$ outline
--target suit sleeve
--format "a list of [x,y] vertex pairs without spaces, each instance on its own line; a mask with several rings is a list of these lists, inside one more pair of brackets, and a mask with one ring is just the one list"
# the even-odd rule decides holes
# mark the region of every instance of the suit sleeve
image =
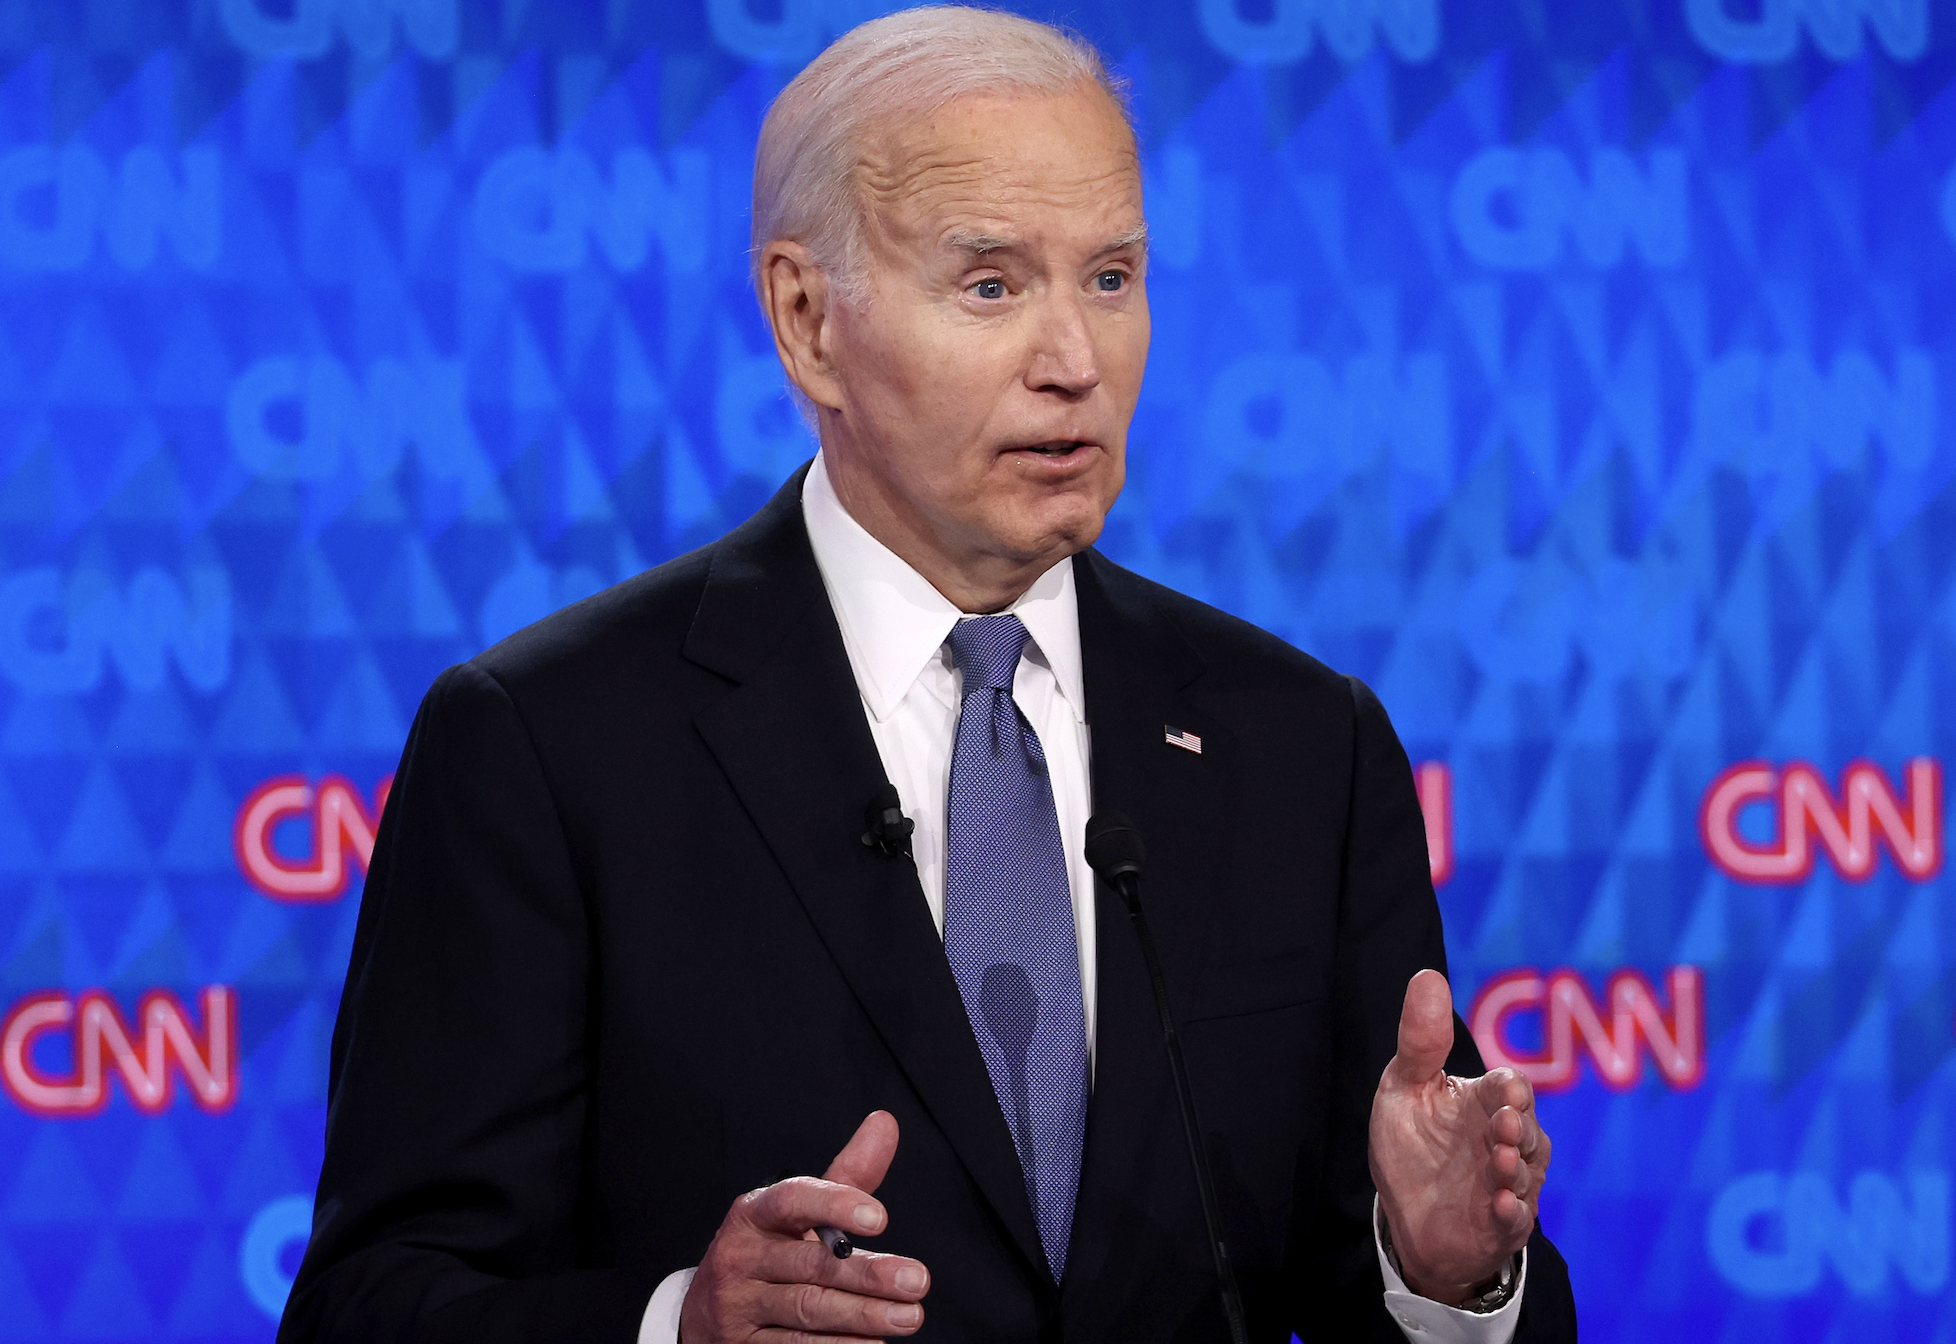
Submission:
[[[1386,1311],[1371,1222],[1374,1194],[1367,1161],[1371,1104],[1384,1068],[1393,1056],[1407,982],[1421,969],[1447,970],[1440,914],[1430,879],[1424,822],[1407,757],[1377,697],[1363,683],[1350,678],[1354,717],[1350,802],[1333,987],[1333,1058],[1320,1204],[1291,1273],[1295,1327],[1306,1344],[1361,1340],[1382,1344],[1404,1344],[1405,1336]],[[1537,1228],[1529,1247],[1530,1272],[1514,1344],[1561,1344],[1575,1339],[1575,1323],[1566,1265]],[[1455,1045],[1446,1067],[1457,1076],[1477,1076],[1486,1070],[1471,1036],[1456,1013]]]
[[438,679],[417,715],[383,819],[362,903],[332,1049],[326,1145],[311,1239],[279,1330],[279,1341],[632,1341],[659,1274],[649,1268],[584,1268],[576,1230],[593,1018],[591,927],[546,774],[513,702],[488,672],[462,664]]

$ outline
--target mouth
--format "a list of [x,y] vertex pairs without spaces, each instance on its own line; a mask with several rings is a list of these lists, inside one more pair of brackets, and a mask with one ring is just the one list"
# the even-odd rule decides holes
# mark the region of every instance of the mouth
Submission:
[[1024,453],[1054,461],[1063,461],[1096,446],[1091,441],[1059,439],[1019,446],[1005,450],[1010,453]]

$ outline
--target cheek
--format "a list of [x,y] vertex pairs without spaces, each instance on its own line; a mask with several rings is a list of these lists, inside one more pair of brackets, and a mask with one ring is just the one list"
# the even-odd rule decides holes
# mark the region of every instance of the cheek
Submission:
[[1144,306],[1138,316],[1123,324],[1117,332],[1112,347],[1112,362],[1115,367],[1109,370],[1110,380],[1116,383],[1131,401],[1138,392],[1145,369],[1149,351],[1151,330],[1147,312]]
[[861,334],[866,338],[846,353],[862,372],[854,380],[867,400],[873,400],[879,419],[897,416],[919,428],[968,422],[970,407],[1000,381],[1000,370],[1006,363],[992,341],[973,340],[971,331],[952,331],[939,321],[897,323]]

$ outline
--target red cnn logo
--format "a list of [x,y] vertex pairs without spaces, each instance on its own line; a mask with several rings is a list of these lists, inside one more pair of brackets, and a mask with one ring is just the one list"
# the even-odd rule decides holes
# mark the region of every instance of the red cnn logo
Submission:
[[[1576,972],[1560,968],[1544,976],[1532,968],[1515,969],[1493,978],[1475,995],[1469,1025],[1489,1069],[1510,1066],[1527,1076],[1538,1090],[1552,1092],[1570,1089],[1578,1079],[1578,1052],[1586,1053],[1599,1077],[1613,1090],[1625,1091],[1640,1081],[1646,1054],[1669,1086],[1680,1091],[1697,1087],[1704,1075],[1703,976],[1698,966],[1678,965],[1666,974],[1671,1009],[1667,1016],[1650,981],[1634,969],[1613,973],[1601,1004]],[[1539,1054],[1527,1055],[1510,1045],[1509,1019],[1523,1011],[1540,1012],[1544,1047]]]
[[[110,1064],[137,1110],[154,1116],[171,1104],[174,1076],[181,1076],[197,1106],[212,1114],[229,1109],[236,1097],[236,993],[230,986],[209,986],[202,991],[204,1026],[201,1044],[184,1004],[165,990],[145,994],[135,1015],[140,1031],[133,1031],[107,993],[93,989],[72,997],[59,991],[33,994],[17,1002],[0,1023],[0,1081],[17,1104],[33,1114],[49,1118],[78,1117],[99,1113],[107,1103]],[[69,1077],[43,1075],[33,1059],[33,1046],[42,1035],[59,1030],[71,1032],[74,1065]]]
[[[364,871],[371,860],[378,824],[393,778],[388,775],[376,785],[371,812],[352,784],[340,775],[328,775],[315,787],[302,776],[290,775],[266,780],[245,799],[234,824],[234,849],[240,868],[252,885],[269,897],[286,902],[318,902],[336,899],[346,889],[350,858]],[[312,857],[295,859],[279,852],[273,844],[273,831],[283,819],[304,813],[312,819]]]
[[[1723,771],[1707,789],[1700,808],[1700,831],[1707,853],[1721,870],[1737,880],[1757,884],[1794,884],[1808,879],[1815,863],[1814,837],[1843,877],[1857,881],[1868,879],[1875,870],[1877,840],[1884,843],[1900,869],[1914,881],[1927,880],[1940,870],[1943,850],[1940,764],[1933,757],[1915,757],[1906,764],[1907,791],[1899,800],[1885,772],[1865,759],[1850,763],[1842,773],[1840,802],[1811,763],[1796,760],[1780,771],[1764,761],[1745,761]],[[1777,837],[1760,845],[1740,835],[1737,818],[1746,805],[1777,802]]]
[[1450,767],[1445,762],[1429,760],[1418,764],[1413,772],[1425,826],[1431,881],[1437,889],[1451,877],[1453,865],[1452,784]]

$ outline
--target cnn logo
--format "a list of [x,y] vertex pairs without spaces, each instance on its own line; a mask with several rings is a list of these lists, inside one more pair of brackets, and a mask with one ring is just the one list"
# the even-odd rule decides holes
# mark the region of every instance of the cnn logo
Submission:
[[[202,990],[203,1027],[200,1033],[187,1006],[169,991],[155,990],[143,997],[132,1026],[106,992],[92,989],[74,996],[58,990],[32,995],[15,1003],[0,1023],[0,1083],[22,1109],[48,1119],[97,1115],[107,1104],[111,1080],[117,1078],[138,1112],[155,1116],[171,1104],[174,1081],[182,1079],[199,1108],[217,1114],[231,1107],[237,1092],[237,997],[233,987],[217,985]],[[47,1036],[66,1036],[72,1064],[66,1076],[50,1074],[36,1058],[36,1043]]]
[[[1905,789],[1898,794],[1883,769],[1863,759],[1843,769],[1838,796],[1811,763],[1797,760],[1779,769],[1764,761],[1744,761],[1723,771],[1707,789],[1700,808],[1700,830],[1705,849],[1714,864],[1733,879],[1756,884],[1795,884],[1807,880],[1821,851],[1844,878],[1859,882],[1873,876],[1880,846],[1886,848],[1901,871],[1913,881],[1927,881],[1941,869],[1943,855],[1941,771],[1935,758],[1915,757],[1904,766]],[[1772,809],[1771,837],[1750,839],[1741,830],[1741,813],[1754,805]]]
[[[1563,968],[1545,975],[1532,968],[1515,969],[1492,978],[1477,994],[1469,1015],[1470,1027],[1488,1068],[1510,1067],[1527,1076],[1539,1091],[1556,1092],[1576,1085],[1581,1057],[1586,1056],[1600,1079],[1613,1090],[1627,1090],[1642,1079],[1646,1057],[1671,1089],[1690,1090],[1704,1080],[1705,1042],[1703,975],[1696,965],[1671,966],[1666,977],[1670,1005],[1667,1012],[1655,986],[1641,972],[1627,968],[1613,974],[1600,1000],[1578,973]],[[1542,1047],[1533,1052],[1515,1044],[1511,1036],[1512,1019],[1523,1013],[1538,1014]]]
[[[287,775],[264,781],[243,801],[234,824],[234,849],[239,867],[250,883],[265,895],[285,902],[320,902],[334,900],[344,892],[354,863],[364,872],[371,861],[379,823],[393,779],[385,776],[375,787],[371,808],[349,781],[338,775],[327,775],[316,786],[300,775]],[[298,856],[283,852],[274,840],[279,827],[291,821],[298,821],[309,834],[310,855]]]

